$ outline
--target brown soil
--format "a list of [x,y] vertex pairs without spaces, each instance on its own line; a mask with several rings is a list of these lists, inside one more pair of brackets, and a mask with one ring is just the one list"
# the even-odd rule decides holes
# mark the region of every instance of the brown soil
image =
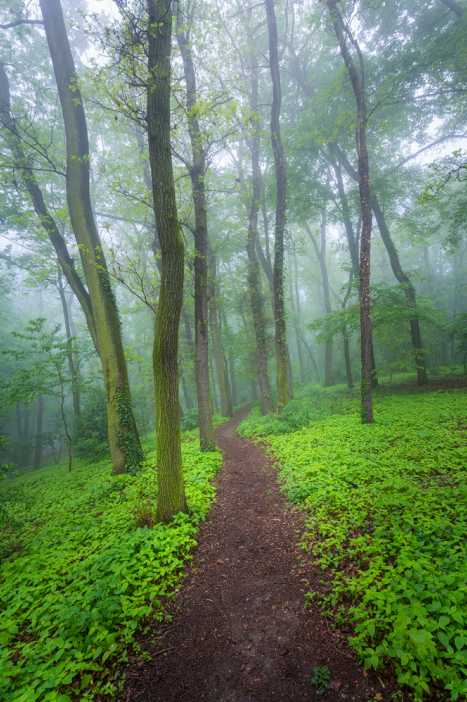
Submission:
[[[224,454],[224,467],[217,481],[217,498],[208,520],[200,530],[199,545],[187,577],[175,603],[173,624],[149,646],[151,661],[134,660],[127,671],[125,689],[121,699],[125,702],[311,702],[331,702],[345,700],[364,702],[389,699],[389,692],[375,686],[364,673],[349,649],[344,635],[331,630],[327,621],[317,610],[304,608],[304,596],[319,576],[304,561],[296,545],[303,530],[303,516],[287,504],[278,487],[275,470],[261,448],[235,435],[238,416],[217,430],[218,443]],[[324,695],[312,685],[310,679],[314,666],[328,666],[332,680]]]

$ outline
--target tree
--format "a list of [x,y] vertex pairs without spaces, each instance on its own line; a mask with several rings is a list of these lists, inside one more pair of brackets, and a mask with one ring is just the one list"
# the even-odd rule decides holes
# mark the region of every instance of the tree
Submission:
[[247,249],[248,263],[247,282],[255,334],[256,348],[256,363],[260,400],[261,413],[266,414],[271,412],[273,407],[268,368],[268,355],[266,329],[266,323],[258,257],[258,252],[261,248],[258,235],[258,217],[263,195],[262,178],[260,163],[260,126],[259,103],[259,77],[258,60],[253,43],[253,37],[249,33],[250,51],[249,71],[250,77],[249,105],[251,113],[250,118],[251,124],[249,137],[247,139],[251,156],[251,191],[248,218]]
[[181,3],[178,3],[177,20],[177,39],[183,63],[186,89],[186,114],[191,145],[192,161],[188,168],[191,181],[195,223],[194,228],[195,249],[194,256],[195,337],[195,370],[198,404],[198,417],[200,437],[200,445],[203,450],[211,450],[214,446],[214,434],[212,420],[212,411],[210,395],[209,361],[208,306],[208,241],[207,208],[205,182],[206,172],[206,157],[200,123],[197,113],[197,86],[191,46],[190,25],[192,17],[183,18]]
[[267,19],[269,54],[269,64],[272,82],[271,129],[271,140],[273,153],[276,185],[275,236],[274,245],[273,286],[273,305],[275,328],[276,367],[277,379],[277,409],[281,410],[291,397],[291,389],[289,371],[284,296],[284,241],[286,218],[286,204],[287,184],[285,159],[281,136],[280,123],[281,101],[281,85],[279,63],[277,26],[274,5],[274,0],[265,0],[265,6]]
[[[360,308],[361,364],[361,415],[363,423],[373,423],[372,382],[371,363],[370,266],[372,221],[369,163],[367,144],[367,111],[366,104],[363,60],[359,46],[344,23],[343,19],[337,6],[337,0],[326,0],[342,57],[348,72],[355,98],[356,106],[356,143],[358,159],[358,167],[361,220],[359,284]],[[358,56],[358,67],[355,62],[348,46],[349,41],[353,46]]]
[[177,214],[170,136],[170,121],[172,17],[170,0],[147,0],[148,20],[147,30],[148,46],[147,120],[148,128],[149,152],[154,205],[160,248],[160,262],[161,276],[159,302],[157,310],[153,357],[156,400],[156,435],[158,492],[157,514],[160,521],[168,521],[179,511],[185,511],[186,505],[182,468],[178,374],[178,333],[183,300],[184,262],[184,246]]
[[96,333],[97,348],[102,363],[107,399],[107,413],[109,444],[112,458],[112,471],[116,473],[139,469],[142,459],[142,451],[131,404],[131,398],[117,306],[111,284],[104,253],[97,229],[90,197],[90,157],[87,127],[82,97],[65,26],[60,0],[41,0],[40,5],[64,120],[66,139],[66,185],[68,209],[74,234],[78,245],[89,294]]

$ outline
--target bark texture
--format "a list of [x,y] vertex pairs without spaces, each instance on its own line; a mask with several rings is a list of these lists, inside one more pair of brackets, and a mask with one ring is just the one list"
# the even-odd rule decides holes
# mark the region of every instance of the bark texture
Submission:
[[160,248],[161,266],[160,296],[157,311],[153,358],[156,399],[156,426],[158,495],[157,514],[160,521],[169,521],[177,512],[186,510],[186,504],[182,469],[178,367],[178,333],[183,300],[184,262],[184,246],[177,215],[170,137],[170,121],[172,12],[170,0],[147,0],[148,18],[148,64],[147,111],[149,150],[153,197]]
[[292,396],[288,365],[288,355],[284,295],[284,241],[286,218],[286,196],[287,184],[284,151],[281,136],[280,124],[281,102],[281,85],[279,65],[277,25],[274,4],[274,0],[265,0],[265,4],[268,32],[269,56],[269,64],[272,82],[271,128],[271,140],[274,160],[276,187],[276,203],[273,278],[273,307],[275,327],[275,334],[277,402],[277,410],[281,410]]
[[[422,386],[428,382],[428,376],[426,364],[425,350],[423,344],[419,318],[417,313],[416,290],[408,274],[403,270],[398,252],[390,234],[386,219],[376,194],[371,192],[371,205],[383,243],[387,251],[392,271],[396,279],[402,286],[410,316],[409,320],[411,341],[413,349],[417,376],[417,383]],[[358,181],[358,174],[348,160],[342,149],[338,149],[339,157],[350,176]]]
[[66,185],[68,209],[74,234],[78,244],[92,309],[96,333],[97,346],[102,364],[107,403],[108,436],[114,474],[138,469],[143,457],[137,429],[132,409],[126,362],[122,342],[119,317],[105,258],[93,214],[90,193],[90,155],[86,120],[80,88],[66,31],[60,0],[39,0],[64,120],[66,143]]
[[251,156],[252,180],[251,197],[248,218],[247,251],[248,263],[247,283],[255,336],[256,368],[260,399],[261,414],[267,414],[273,410],[272,397],[268,370],[267,349],[266,322],[261,285],[261,279],[258,252],[261,248],[258,238],[258,218],[262,195],[262,179],[260,165],[260,140],[258,106],[259,73],[256,55],[253,52],[250,64],[250,105],[252,125],[249,146]]
[[195,247],[194,270],[195,324],[195,370],[198,405],[198,416],[201,450],[212,450],[215,444],[210,393],[209,362],[208,305],[208,234],[206,192],[205,188],[206,158],[200,123],[196,112],[197,94],[197,86],[189,32],[184,25],[184,19],[179,4],[177,16],[177,39],[182,57],[186,90],[187,121],[192,153],[192,162],[189,168],[192,190],[195,224],[194,231]]
[[356,128],[356,142],[358,158],[358,176],[361,216],[362,223],[360,245],[359,276],[361,354],[361,415],[363,424],[373,422],[372,384],[371,369],[371,312],[370,289],[370,266],[372,219],[370,181],[366,130],[367,126],[367,114],[365,92],[363,60],[358,45],[352,36],[351,41],[357,53],[358,59],[358,66],[354,61],[347,42],[349,31],[345,26],[337,5],[337,0],[327,0],[327,4],[336,36],[339,44],[341,54],[348,72],[355,98],[357,123]]

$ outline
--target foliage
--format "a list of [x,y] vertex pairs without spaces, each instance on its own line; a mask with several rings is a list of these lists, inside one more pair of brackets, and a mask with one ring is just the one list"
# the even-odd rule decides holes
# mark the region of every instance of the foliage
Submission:
[[331,674],[330,669],[326,666],[315,666],[312,670],[310,681],[311,685],[315,688],[317,697],[321,697],[328,691],[329,685],[331,681]]
[[466,605],[465,598],[466,564],[464,541],[467,523],[465,468],[467,464],[467,450],[465,442],[465,391],[441,391],[420,393],[389,394],[377,400],[378,422],[373,426],[360,425],[356,414],[334,414],[292,434],[273,436],[266,438],[273,454],[281,462],[281,477],[289,498],[303,507],[308,515],[304,546],[323,570],[323,584],[330,576],[333,589],[324,587],[320,602],[342,623],[350,618],[356,628],[351,643],[367,667],[379,668],[393,662],[399,682],[411,688],[417,701],[435,686],[441,685],[452,700],[458,700],[467,692],[463,670],[466,642],[464,634]]
[[92,386],[87,388],[80,416],[77,435],[75,442],[75,450],[77,455],[86,458],[101,458],[108,449],[106,408],[105,395],[103,388],[99,386]]
[[285,406],[279,415],[273,414],[262,416],[258,407],[254,408],[248,417],[241,422],[238,428],[238,433],[247,438],[262,437],[292,432],[313,422],[332,414],[340,414],[354,411],[354,405],[351,401],[351,396],[342,393],[339,387],[325,388],[315,385],[309,385],[303,389],[302,396],[292,400]]
[[11,519],[16,521],[16,551],[4,560],[0,572],[1,639],[0,670],[0,698],[7,701],[28,702],[32,700],[64,701],[74,699],[89,700],[98,694],[107,699],[114,698],[117,680],[116,665],[126,659],[128,647],[136,645],[135,636],[150,618],[164,620],[164,602],[173,595],[181,580],[184,566],[194,545],[198,523],[206,514],[215,493],[211,481],[220,465],[220,453],[200,453],[194,441],[187,438],[182,445],[189,514],[179,514],[170,525],[157,524],[152,528],[140,528],[142,511],[154,515],[155,498],[154,453],[150,454],[142,471],[136,475],[111,476],[108,460],[92,464],[80,462],[70,474],[64,466],[44,469],[3,483],[1,491]]

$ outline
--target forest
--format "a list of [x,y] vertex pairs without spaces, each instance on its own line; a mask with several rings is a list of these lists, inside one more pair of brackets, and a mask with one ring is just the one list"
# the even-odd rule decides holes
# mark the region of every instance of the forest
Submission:
[[467,0],[0,0],[0,700],[7,702],[439,702],[467,700],[467,499]]

